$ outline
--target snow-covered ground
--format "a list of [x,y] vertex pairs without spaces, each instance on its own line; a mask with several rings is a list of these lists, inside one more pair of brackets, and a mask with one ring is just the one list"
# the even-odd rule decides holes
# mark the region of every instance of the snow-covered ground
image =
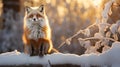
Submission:
[[88,67],[92,65],[104,67],[104,66],[107,67],[111,66],[114,67],[119,67],[120,65],[120,42],[115,42],[109,50],[104,52],[100,54],[84,54],[80,56],[79,55],[71,54],[70,54],[54,53],[54,54],[43,56],[45,57],[34,56],[30,57],[30,56],[23,53],[21,53],[16,50],[12,52],[9,52],[0,54],[0,65],[23,65],[36,64],[40,64],[49,66],[49,63],[54,64],[70,64],[81,65],[83,67]]

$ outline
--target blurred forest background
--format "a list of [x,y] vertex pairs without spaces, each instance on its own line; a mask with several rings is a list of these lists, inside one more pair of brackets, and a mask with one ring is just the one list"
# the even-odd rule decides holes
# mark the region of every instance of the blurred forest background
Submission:
[[54,47],[60,51],[60,52],[67,53],[83,54],[85,50],[80,44],[79,46],[79,42],[77,37],[74,38],[71,43],[73,45],[65,45],[60,48],[57,47],[66,39],[75,34],[75,33],[81,29],[84,29],[95,22],[97,18],[101,18],[101,12],[103,9],[104,3],[109,0],[46,0],[46,3],[45,2],[45,0],[0,0],[0,53],[10,51],[12,51],[16,49],[20,51],[23,51],[22,32],[23,34],[22,26],[23,28],[24,9],[24,6],[38,6],[42,3],[41,2],[45,4],[46,7],[46,13],[48,17],[50,24],[50,25],[52,29],[52,39]]

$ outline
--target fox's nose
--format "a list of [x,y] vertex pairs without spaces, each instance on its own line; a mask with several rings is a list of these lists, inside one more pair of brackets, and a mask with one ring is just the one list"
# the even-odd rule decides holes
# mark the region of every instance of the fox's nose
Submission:
[[35,21],[37,21],[37,19],[35,18],[32,19]]

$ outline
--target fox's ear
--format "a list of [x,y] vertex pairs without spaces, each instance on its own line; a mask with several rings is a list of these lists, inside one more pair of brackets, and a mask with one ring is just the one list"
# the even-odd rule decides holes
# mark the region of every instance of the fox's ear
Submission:
[[44,12],[44,5],[41,5],[39,8],[40,13],[41,12]]
[[28,14],[32,9],[28,6],[26,6],[25,9],[25,10]]

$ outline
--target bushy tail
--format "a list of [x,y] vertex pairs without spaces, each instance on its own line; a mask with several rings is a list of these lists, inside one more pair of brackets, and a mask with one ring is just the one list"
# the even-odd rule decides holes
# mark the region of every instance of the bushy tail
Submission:
[[53,48],[52,47],[51,53],[60,53],[57,49]]

